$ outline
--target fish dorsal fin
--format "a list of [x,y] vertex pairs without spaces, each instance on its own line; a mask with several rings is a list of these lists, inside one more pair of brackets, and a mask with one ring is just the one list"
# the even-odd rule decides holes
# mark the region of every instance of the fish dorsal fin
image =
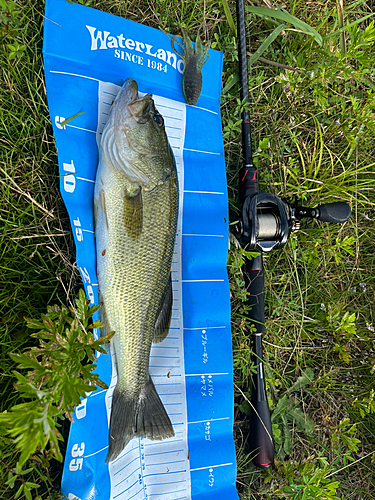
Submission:
[[101,144],[101,149],[102,155],[109,160],[114,169],[118,171],[123,171],[127,177],[129,181],[147,186],[150,182],[150,179],[145,175],[131,162],[125,160],[119,151],[116,142],[115,126],[113,125],[104,129]]
[[134,239],[138,239],[142,233],[143,221],[143,209],[142,188],[138,187],[134,194],[130,191],[125,190],[124,201],[124,223],[126,231],[130,238]]
[[164,296],[159,309],[157,321],[156,320],[153,342],[158,343],[162,341],[167,337],[169,330],[172,312],[172,307],[173,297],[172,288],[171,273],[170,273],[167,281],[167,285]]

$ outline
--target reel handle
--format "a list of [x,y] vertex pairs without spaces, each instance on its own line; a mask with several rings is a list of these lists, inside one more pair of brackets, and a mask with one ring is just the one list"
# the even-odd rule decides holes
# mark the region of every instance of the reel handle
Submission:
[[320,205],[312,210],[317,210],[318,212],[317,216],[314,217],[323,222],[334,223],[338,223],[342,224],[346,222],[350,218],[351,212],[350,206],[344,202],[334,202]]

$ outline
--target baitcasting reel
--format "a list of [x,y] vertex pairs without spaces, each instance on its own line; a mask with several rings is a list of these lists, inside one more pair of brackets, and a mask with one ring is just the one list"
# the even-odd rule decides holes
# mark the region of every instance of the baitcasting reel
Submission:
[[286,243],[290,234],[300,228],[300,221],[304,218],[311,218],[325,222],[342,224],[348,220],[351,213],[350,206],[344,202],[338,202],[323,204],[313,208],[303,207],[295,203],[290,205],[274,195],[266,192],[260,192],[251,196],[247,196],[244,201],[242,211],[242,216],[239,222],[235,227],[235,235],[242,246],[250,250],[256,250],[268,252],[274,249],[282,248]]

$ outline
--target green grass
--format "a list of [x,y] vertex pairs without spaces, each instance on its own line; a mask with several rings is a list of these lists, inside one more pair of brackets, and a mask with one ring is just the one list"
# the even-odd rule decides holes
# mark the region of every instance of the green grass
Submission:
[[[235,435],[238,466],[238,488],[241,500],[275,498],[300,499],[337,497],[344,500],[374,499],[375,495],[374,451],[375,439],[374,365],[375,173],[373,138],[375,130],[375,102],[374,37],[370,30],[370,18],[340,33],[336,2],[306,2],[287,0],[284,4],[273,2],[317,30],[323,38],[323,47],[291,25],[277,36],[250,69],[249,80],[254,151],[263,189],[292,200],[296,196],[311,205],[343,199],[351,204],[352,218],[342,227],[313,222],[303,223],[300,231],[292,236],[284,249],[266,256],[266,332],[264,339],[267,384],[277,450],[275,467],[264,472],[253,469],[248,447],[249,427],[245,395],[250,393],[251,346],[244,318],[239,249],[231,245],[228,270],[231,279],[233,344],[235,375]],[[0,18],[0,190],[1,194],[0,215],[0,409],[8,410],[20,400],[13,389],[15,365],[8,355],[33,345],[23,317],[38,317],[51,304],[65,304],[74,298],[81,284],[74,262],[75,250],[67,214],[59,193],[56,152],[46,102],[42,61],[42,2],[18,0],[15,14]],[[223,88],[237,72],[236,41],[225,15],[226,4],[235,20],[235,2],[152,1],[140,3],[115,0],[81,3],[176,33],[180,22],[194,38],[198,30],[224,53]],[[0,499],[12,499],[24,479],[41,485],[37,493],[44,499],[56,498],[60,469],[48,469],[44,453],[37,453],[27,465],[32,470],[23,477],[15,472],[17,457],[8,438],[0,439]],[[237,173],[241,165],[239,90],[236,83],[222,97],[222,112],[231,218],[234,222],[238,217]],[[277,28],[276,20],[247,13],[248,52],[253,54]],[[344,27],[371,14],[370,1],[345,2],[344,7]],[[10,474],[17,476],[14,489],[5,484]],[[256,0],[250,4],[263,8],[266,3]],[[346,54],[339,53],[345,38]],[[307,374],[302,385],[295,383]],[[0,12],[4,14],[4,4],[0,2]]]

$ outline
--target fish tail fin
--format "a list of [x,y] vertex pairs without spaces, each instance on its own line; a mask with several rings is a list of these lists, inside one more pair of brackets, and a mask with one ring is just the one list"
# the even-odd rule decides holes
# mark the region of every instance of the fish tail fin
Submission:
[[157,393],[151,378],[150,377],[147,383],[140,393],[139,397],[130,397],[126,392],[122,392],[116,387],[113,393],[109,432],[109,448],[106,460],[107,463],[111,462],[118,456],[133,437],[138,436],[146,437],[152,440],[161,440],[175,436],[172,424],[160,398]]
[[172,437],[174,436],[174,430],[172,424],[163,404],[156,390],[151,377],[150,377],[140,396],[137,408],[136,421],[136,435],[146,437],[152,440],[160,440]]
[[135,434],[134,417],[136,412],[137,400],[128,396],[127,392],[121,392],[116,385],[113,393],[109,430],[109,448],[105,463],[108,463],[112,461],[118,456]]

